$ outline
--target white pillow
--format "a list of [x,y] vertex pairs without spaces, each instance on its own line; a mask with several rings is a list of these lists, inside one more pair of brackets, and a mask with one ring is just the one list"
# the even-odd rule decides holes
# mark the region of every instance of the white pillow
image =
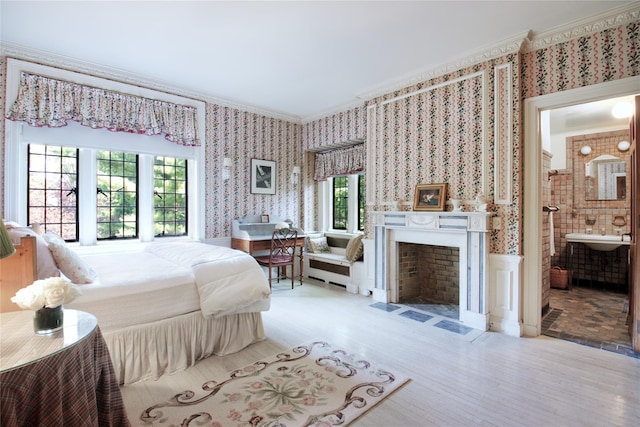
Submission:
[[84,284],[91,283],[95,280],[97,276],[96,272],[77,255],[77,254],[67,247],[66,243],[62,238],[55,234],[50,232],[46,232],[43,237],[47,243],[60,271],[75,284]]
[[314,239],[309,239],[309,246],[311,250],[312,253],[329,253],[330,251],[328,246],[326,237],[322,237]]
[[52,255],[44,239],[31,228],[22,226],[12,222],[9,222],[5,224],[11,240],[15,245],[20,244],[21,237],[30,236],[36,238],[36,255],[37,259],[36,266],[36,276],[38,280],[60,276],[60,272]]

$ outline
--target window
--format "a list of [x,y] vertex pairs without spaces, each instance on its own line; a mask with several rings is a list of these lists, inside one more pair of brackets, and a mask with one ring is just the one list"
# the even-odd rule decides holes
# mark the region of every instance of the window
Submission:
[[[138,155],[137,236],[141,242],[149,242],[155,239],[154,208],[154,168],[155,156],[166,156],[178,159],[186,159],[188,180],[187,236],[192,239],[201,240],[206,238],[205,215],[205,182],[206,178],[205,157],[205,103],[167,93],[115,81],[9,58],[6,62],[6,98],[11,100],[17,97],[21,72],[27,72],[101,88],[194,107],[197,111],[198,133],[203,144],[199,146],[185,146],[168,141],[161,135],[150,136],[123,132],[112,132],[106,129],[93,129],[69,120],[66,126],[55,128],[29,126],[22,122],[6,121],[5,126],[4,216],[20,223],[41,222],[33,216],[37,212],[44,217],[45,211],[53,213],[48,198],[45,206],[43,196],[39,202],[32,198],[34,210],[30,217],[29,208],[29,145],[68,147],[77,154],[77,160],[75,192],[66,197],[68,191],[63,194],[57,209],[66,212],[60,219],[52,220],[48,217],[46,225],[53,232],[56,225],[67,240],[78,242],[80,246],[108,245],[108,241],[97,239],[97,151],[102,150]],[[75,218],[67,218],[69,205],[72,201],[77,205]],[[129,220],[125,217],[122,223]]]
[[338,230],[347,230],[348,222],[348,198],[349,194],[348,187],[348,178],[344,176],[342,177],[334,177],[332,181],[332,199],[333,201],[332,228]]
[[155,157],[154,162],[154,234],[156,237],[167,236],[178,236],[187,234],[187,163],[185,159],[174,158],[170,157]]
[[43,225],[45,229],[54,233],[69,241],[76,241],[78,234],[77,213],[78,215],[77,199],[78,150],[74,148],[29,144],[28,149],[28,214],[27,219],[29,224],[37,222]]
[[138,155],[130,153],[102,151],[96,152],[97,170],[97,240],[105,239],[134,238],[138,236],[138,213],[137,209],[138,179]]
[[365,215],[365,176],[362,174],[358,176],[358,230],[364,231]]
[[321,195],[322,205],[320,212],[320,229],[338,230],[350,232],[360,231],[364,231],[365,215],[365,174],[354,174],[343,176],[333,177],[324,182],[319,183],[319,191]]
[[[148,224],[148,234],[153,233],[155,237],[172,236],[183,236],[188,234],[188,159],[92,149],[81,149],[40,144],[28,144],[28,192],[27,203],[28,223],[39,222],[49,231],[58,234],[67,241],[81,241],[82,222],[90,225],[83,228],[94,228],[90,233],[97,240],[129,239],[139,237],[140,222]],[[140,208],[140,197],[154,204],[148,208]],[[148,186],[142,185],[146,181]]]

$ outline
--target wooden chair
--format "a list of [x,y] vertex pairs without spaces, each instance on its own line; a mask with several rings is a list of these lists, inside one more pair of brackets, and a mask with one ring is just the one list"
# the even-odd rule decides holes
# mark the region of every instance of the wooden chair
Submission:
[[[294,263],[296,252],[297,230],[286,229],[284,230],[276,230],[272,233],[271,246],[269,255],[261,256],[255,258],[258,263],[263,266],[268,267],[269,271],[269,282],[270,288],[272,283],[272,270],[274,267],[278,269],[277,278],[278,284],[281,277],[286,279],[286,274],[287,266],[291,266],[291,270],[292,290],[294,286]],[[284,267],[284,274],[281,274],[281,267]],[[301,277],[300,281],[302,285]]]

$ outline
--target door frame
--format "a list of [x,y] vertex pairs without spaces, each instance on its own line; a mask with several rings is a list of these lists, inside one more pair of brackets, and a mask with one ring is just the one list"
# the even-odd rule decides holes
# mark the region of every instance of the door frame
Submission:
[[[542,236],[542,148],[540,132],[541,125],[540,112],[546,110],[624,96],[640,94],[640,76],[636,76],[531,98],[524,100],[524,113],[523,170],[524,174],[523,213],[523,293],[522,307],[523,311],[523,336],[539,336],[541,332]],[[531,239],[526,236],[536,236]]]

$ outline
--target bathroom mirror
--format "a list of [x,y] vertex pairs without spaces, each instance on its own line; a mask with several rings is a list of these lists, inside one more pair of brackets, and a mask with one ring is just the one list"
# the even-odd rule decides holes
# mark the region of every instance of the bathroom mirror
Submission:
[[609,155],[602,155],[585,164],[585,200],[626,200],[626,162],[617,157]]

